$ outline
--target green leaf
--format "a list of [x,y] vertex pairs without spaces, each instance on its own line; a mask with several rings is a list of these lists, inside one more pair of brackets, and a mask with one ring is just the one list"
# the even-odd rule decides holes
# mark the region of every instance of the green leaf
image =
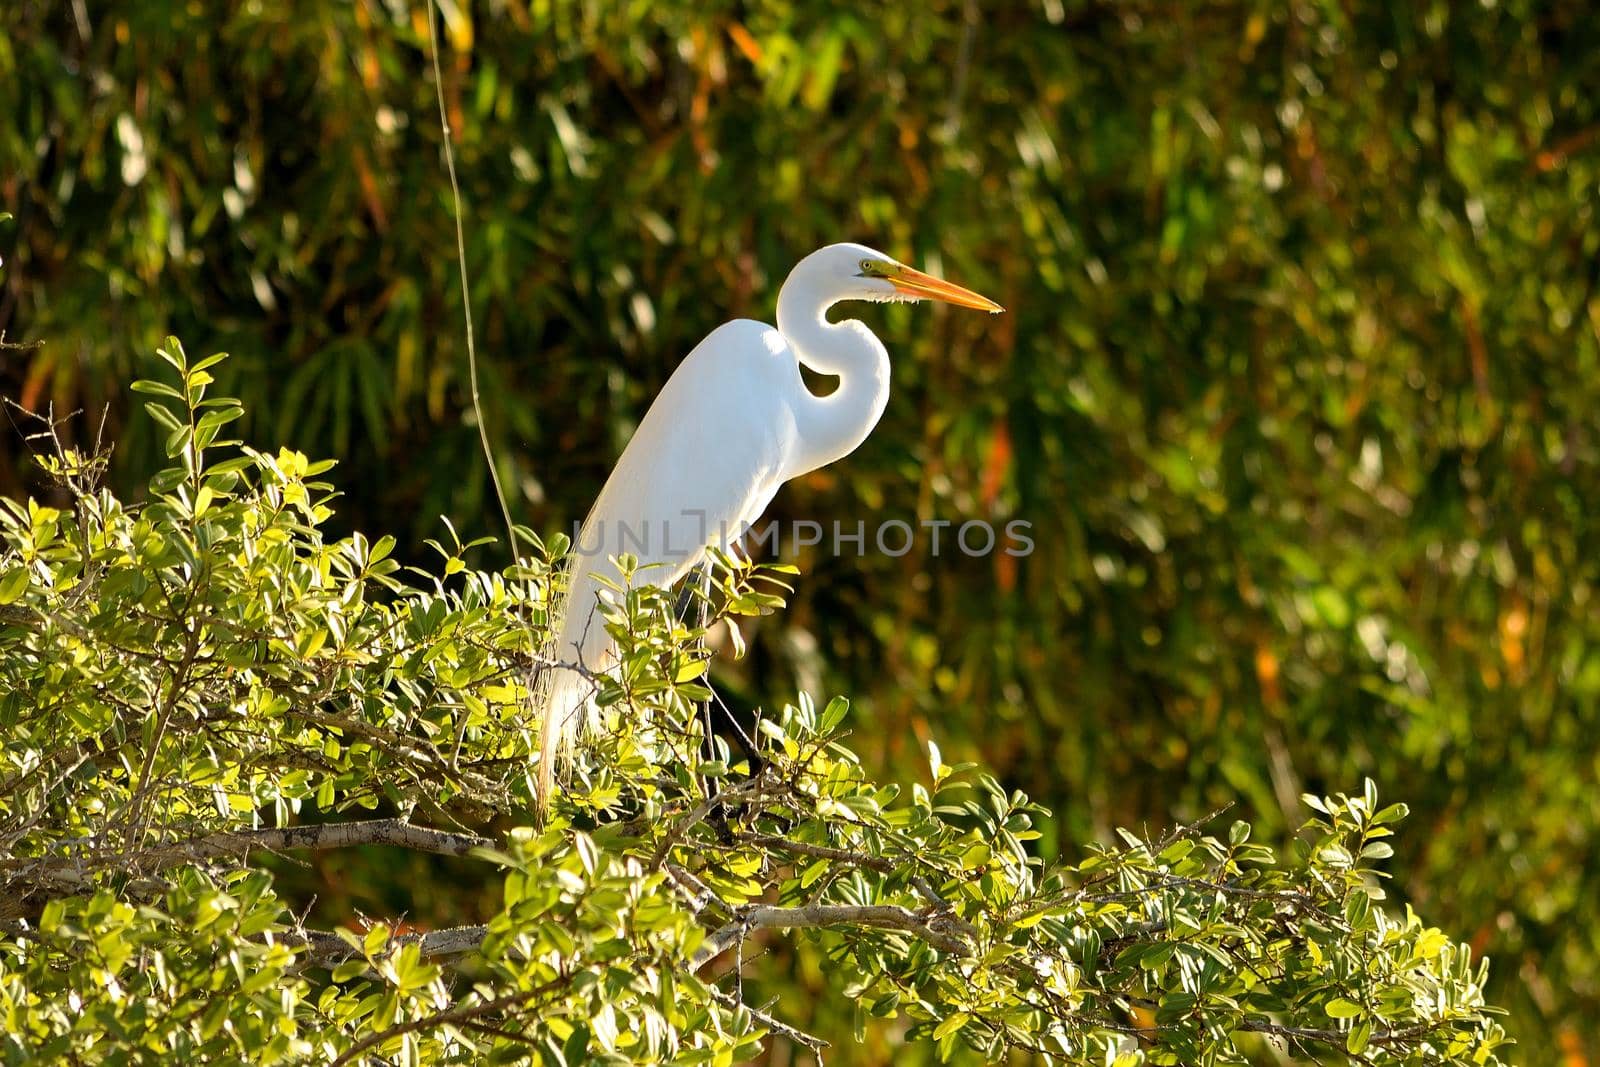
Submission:
[[[229,354],[225,352],[218,352],[199,360],[190,367],[191,381],[194,374],[217,364],[229,358]],[[207,381],[212,380],[207,375]]]
[[1143,949],[1140,953],[1138,963],[1141,968],[1149,970],[1159,969],[1170,961],[1176,949],[1175,942],[1163,942]]
[[1191,838],[1181,838],[1173,842],[1159,854],[1157,858],[1159,862],[1170,865],[1178,862],[1191,853],[1197,845]]
[[1373,1027],[1372,1021],[1367,1018],[1363,1018],[1354,1024],[1346,1040],[1346,1050],[1353,1055],[1361,1055],[1369,1045]]
[[828,859],[817,859],[802,870],[799,880],[802,888],[809,888],[829,870],[831,865]]
[[1332,586],[1321,586],[1312,593],[1312,599],[1318,613],[1326,624],[1335,629],[1342,629],[1350,625],[1351,615],[1348,603],[1338,589]]
[[1371,901],[1365,892],[1352,892],[1345,906],[1345,918],[1348,925],[1357,930],[1364,928],[1371,912]]
[[370,965],[363,959],[354,959],[342,962],[335,966],[331,973],[331,979],[336,983],[347,982],[365,973]]
[[1419,960],[1428,960],[1437,957],[1450,943],[1450,938],[1441,931],[1435,928],[1428,928],[1420,933],[1412,950],[1412,958]]
[[578,832],[573,835],[572,843],[586,874],[593,878],[597,870],[600,862],[600,857],[594,841],[588,834]]
[[1191,1013],[1198,1003],[1199,999],[1195,994],[1186,992],[1172,992],[1161,997],[1157,1010],[1157,1023],[1164,1025],[1171,1025],[1180,1021]]
[[181,455],[187,460],[186,451],[192,438],[192,432],[190,427],[186,425],[178,425],[168,436],[165,443],[165,453],[170,458],[175,458]]
[[608,1052],[615,1052],[619,1035],[618,1024],[614,1007],[610,1004],[605,1004],[591,1019],[592,1030],[601,1047]]
[[841,725],[849,711],[850,706],[849,701],[842,697],[836,696],[830,699],[820,718],[819,727],[819,734],[831,734]]
[[1374,824],[1381,824],[1401,821],[1409,815],[1409,807],[1404,803],[1392,803],[1376,813],[1372,820]]
[[166,383],[145,379],[139,379],[131,383],[129,387],[132,392],[161,396],[183,401],[184,397],[176,388]]
[[176,337],[168,336],[163,345],[157,349],[157,354],[181,373],[186,369],[186,356],[180,341]]
[[146,411],[156,422],[169,431],[177,430],[182,424],[175,414],[169,409],[162,405],[153,402],[149,402],[144,405]]
[[17,567],[0,578],[0,606],[12,603],[19,599],[29,584],[29,573],[27,567]]
[[1325,1005],[1325,1011],[1332,1018],[1341,1019],[1354,1018],[1362,1014],[1363,1009],[1360,1005],[1344,998],[1334,998]]

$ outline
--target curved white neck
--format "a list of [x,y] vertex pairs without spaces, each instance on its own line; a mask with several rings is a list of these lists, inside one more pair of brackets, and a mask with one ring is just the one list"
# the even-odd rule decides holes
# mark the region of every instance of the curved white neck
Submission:
[[839,388],[824,398],[810,393],[803,382],[794,410],[801,443],[791,469],[784,472],[785,480],[825,466],[855,451],[881,418],[888,401],[890,372],[886,348],[864,324],[853,319],[831,324],[826,318],[828,308],[845,297],[834,288],[810,276],[803,264],[791,274],[780,292],[777,309],[777,327],[803,365],[819,373],[839,376]]

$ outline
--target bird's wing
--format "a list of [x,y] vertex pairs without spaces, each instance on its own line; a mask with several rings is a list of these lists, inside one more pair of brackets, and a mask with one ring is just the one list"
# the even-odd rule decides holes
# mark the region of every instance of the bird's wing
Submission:
[[686,358],[658,395],[618,460],[587,519],[580,548],[587,558],[599,560],[628,551],[643,563],[660,565],[646,580],[669,585],[696,563],[706,543],[726,544],[739,534],[741,523],[754,520],[776,490],[795,436],[792,415],[782,393],[786,381],[795,380],[794,360],[778,331],[762,324],[739,319],[714,331]]

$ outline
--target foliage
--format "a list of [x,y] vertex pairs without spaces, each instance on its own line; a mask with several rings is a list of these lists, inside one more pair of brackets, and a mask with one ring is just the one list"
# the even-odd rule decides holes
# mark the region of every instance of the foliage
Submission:
[[[1297,798],[1370,778],[1407,789],[1391,892],[1496,960],[1490,998],[1507,1006],[1526,1062],[1600,1061],[1600,613],[1594,610],[1600,488],[1600,23],[1587,0],[1265,2],[762,0],[460,0],[445,4],[445,90],[459,154],[490,431],[518,517],[548,536],[584,514],[626,436],[673,367],[711,327],[738,314],[767,319],[785,270],[823,241],[856,238],[996,296],[1010,312],[990,321],[922,308],[858,309],[893,353],[895,397],[863,450],[779,494],[780,518],[1030,521],[1034,556],[972,558],[919,541],[906,557],[807,554],[787,612],[745,622],[751,658],[715,669],[730,704],[780,706],[798,690],[853,694],[853,745],[874,778],[909,780],[936,735],[953,761],[976,759],[1053,811],[1035,848],[1050,857],[1123,826],[1192,818],[1244,797],[1260,841],[1285,849],[1302,817]],[[496,528],[465,392],[451,228],[420,0],[327,4],[97,4],[0,2],[0,211],[0,329],[35,351],[0,350],[0,390],[36,410],[112,407],[113,485],[130,501],[162,462],[163,431],[122,400],[165,333],[233,353],[218,381],[246,401],[245,433],[345,463],[335,531],[388,530],[397,561],[419,563],[443,513],[471,540]],[[398,881],[433,921],[467,921],[460,867],[392,866],[378,856],[364,866],[282,871],[333,901],[377,910]],[[803,945],[783,958],[793,976],[761,986],[820,1034],[848,1035],[828,963]],[[906,1065],[891,1028],[869,1034],[862,1061]],[[0,494],[26,497],[24,470],[0,460]]]
[[[703,628],[683,625],[660,590],[619,591],[605,610],[624,669],[599,681],[613,724],[586,749],[547,824],[534,823],[527,686],[556,571],[537,559],[497,574],[469,569],[454,545],[435,572],[396,565],[390,538],[324,537],[334,490],[316,479],[329,465],[223,438],[241,404],[207,394],[223,355],[191,362],[174,338],[162,350],[179,381],[137,381],[175,464],[152,479],[148,504],[129,506],[96,485],[97,458],[62,447],[40,459],[70,495],[67,508],[6,502],[0,509],[0,719],[5,726],[0,802],[0,1006],[6,1059],[397,1062],[734,1062],[772,1033],[819,1048],[823,1042],[744,1000],[744,982],[768,965],[744,951],[786,929],[806,929],[847,980],[858,1018],[903,1018],[909,1037],[1002,1060],[1010,1049],[1077,1064],[1237,1063],[1260,1041],[1376,1064],[1492,1064],[1503,1035],[1481,996],[1488,967],[1412,914],[1385,911],[1378,869],[1404,805],[1379,806],[1376,790],[1318,800],[1291,857],[1251,841],[1251,825],[1236,820],[1222,840],[1197,823],[1153,841],[1131,833],[1075,863],[1041,861],[1028,850],[1043,810],[972,765],[947,766],[931,748],[931,785],[880,786],[841,742],[848,704],[799,702],[760,722],[751,759],[704,747],[695,701],[705,698]],[[500,903],[479,924],[429,932],[350,916],[337,931],[309,929],[277,892],[262,855],[367,844],[471,857],[500,872]],[[770,610],[784,571],[729,563],[720,612]]]

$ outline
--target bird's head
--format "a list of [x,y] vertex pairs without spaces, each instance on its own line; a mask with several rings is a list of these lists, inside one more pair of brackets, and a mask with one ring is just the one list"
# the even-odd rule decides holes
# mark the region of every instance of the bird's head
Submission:
[[840,243],[825,247],[809,255],[797,265],[791,277],[802,276],[840,299],[882,302],[930,299],[993,313],[1004,311],[999,304],[970,290],[905,266],[886,254],[860,244]]

